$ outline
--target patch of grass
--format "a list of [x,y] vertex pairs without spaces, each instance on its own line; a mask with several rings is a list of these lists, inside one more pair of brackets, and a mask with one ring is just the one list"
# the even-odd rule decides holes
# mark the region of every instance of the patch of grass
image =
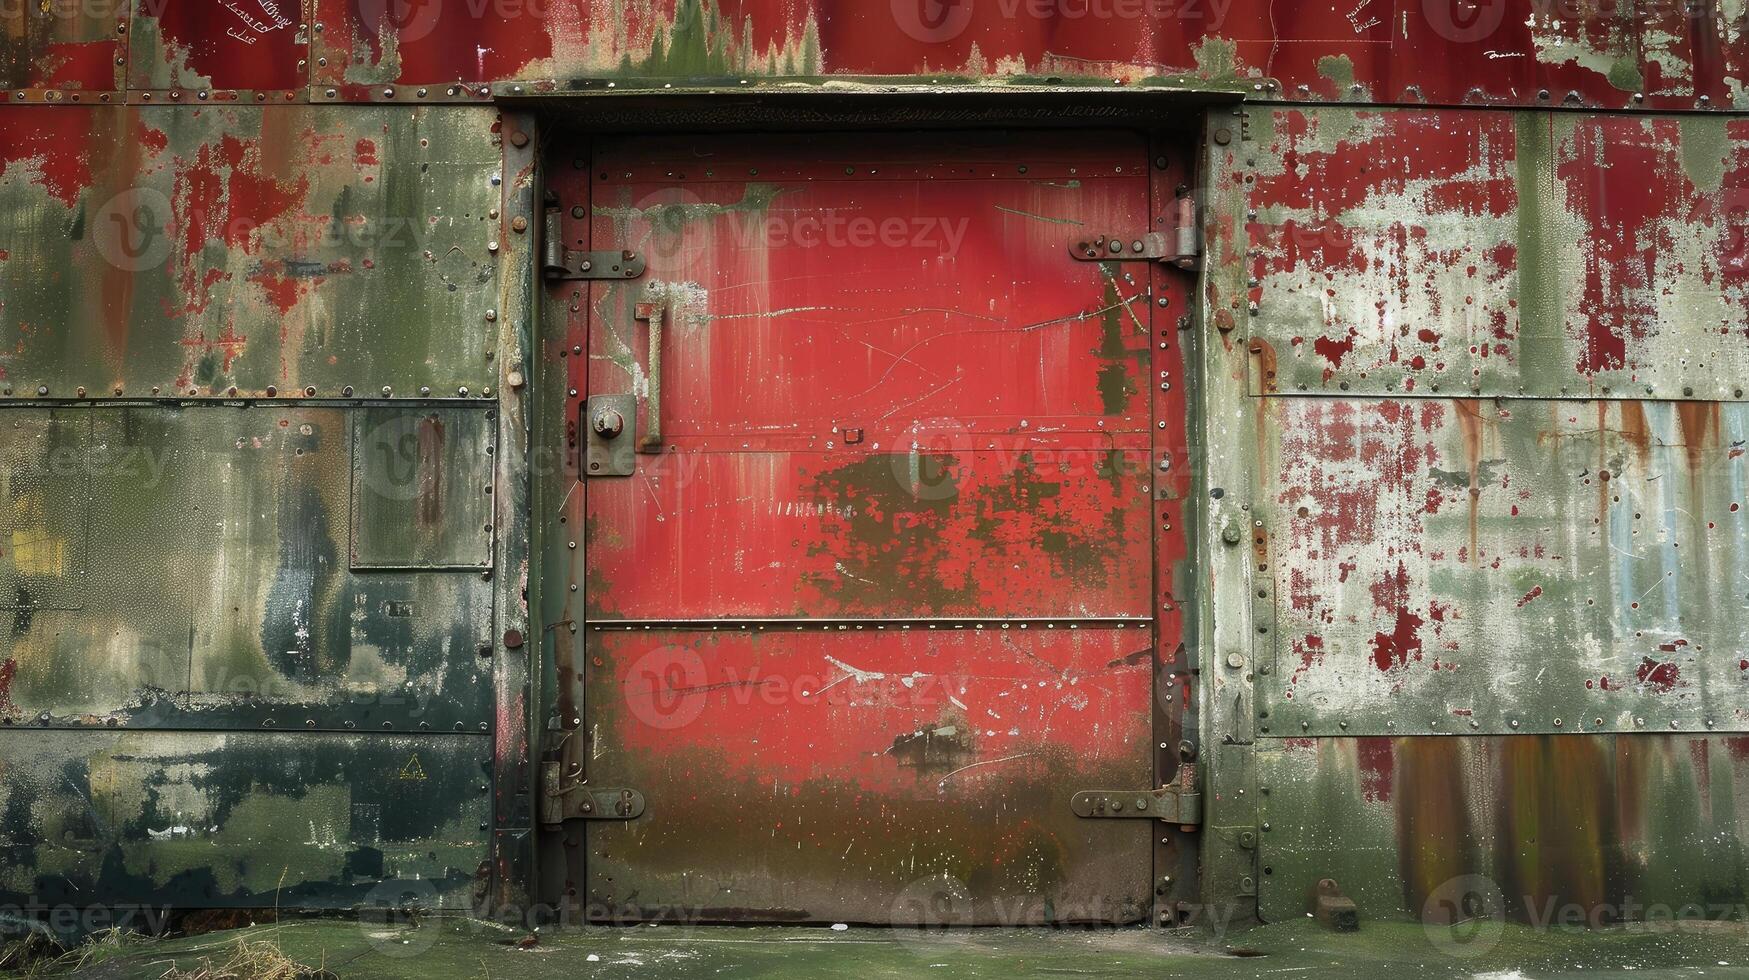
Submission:
[[220,957],[204,956],[191,968],[174,967],[161,975],[166,980],[338,980],[334,974],[321,967],[313,967],[300,963],[286,955],[277,943],[269,940],[253,941],[239,938],[226,947]]

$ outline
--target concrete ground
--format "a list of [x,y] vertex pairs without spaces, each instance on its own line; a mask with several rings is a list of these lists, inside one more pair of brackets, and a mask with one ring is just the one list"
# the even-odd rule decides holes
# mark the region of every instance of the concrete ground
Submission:
[[184,939],[98,944],[78,964],[71,958],[37,966],[36,975],[93,978],[295,977],[542,980],[546,978],[811,978],[839,976],[871,980],[928,976],[1017,980],[1022,977],[1157,978],[1282,978],[1339,976],[1346,980],[1512,980],[1563,977],[1696,977],[1749,979],[1749,923],[1705,923],[1617,928],[1594,932],[1492,924],[1458,930],[1397,923],[1364,922],[1359,933],[1335,934],[1305,920],[1216,936],[1206,932],[1023,930],[935,931],[859,928],[649,926],[544,932],[537,938],[466,920],[428,919],[416,925],[368,923],[338,919],[301,919]]

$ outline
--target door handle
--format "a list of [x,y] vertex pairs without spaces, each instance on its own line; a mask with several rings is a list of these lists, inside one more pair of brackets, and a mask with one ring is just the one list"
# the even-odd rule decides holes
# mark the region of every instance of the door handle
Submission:
[[667,304],[663,302],[642,302],[635,305],[633,318],[647,325],[648,334],[646,419],[637,443],[638,451],[644,453],[660,453],[663,441],[661,426],[661,401],[662,329]]

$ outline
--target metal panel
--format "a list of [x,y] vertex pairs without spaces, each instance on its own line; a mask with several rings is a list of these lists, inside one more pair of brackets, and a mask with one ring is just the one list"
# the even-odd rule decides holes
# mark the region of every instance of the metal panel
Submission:
[[[637,789],[649,808],[628,826],[589,825],[564,880],[588,891],[566,900],[618,915],[912,923],[940,913],[966,923],[1152,920],[1152,828],[1142,821],[1080,821],[1068,807],[1076,791],[1156,786],[1154,713],[1152,392],[1154,297],[1146,265],[1076,262],[1068,246],[1089,228],[1139,234],[1155,224],[1148,147],[1134,133],[941,135],[616,139],[554,185],[571,248],[632,248],[649,258],[645,280],[562,286],[577,343],[565,349],[567,425],[589,395],[635,394],[640,436],[660,429],[663,446],[638,455],[634,476],[586,478],[579,509],[560,501],[560,536],[573,543],[581,510],[583,557],[568,564],[588,616],[586,650],[560,643],[557,760],[568,778]],[[660,329],[660,367],[649,367],[650,329]]]
[[[73,553],[80,534],[90,534],[79,603],[19,609],[0,644],[0,705],[7,720],[165,727],[476,728],[491,718],[489,667],[475,652],[492,641],[490,583],[466,573],[351,574],[347,569],[351,419],[343,408],[273,405],[249,407],[9,408],[23,430],[50,418],[91,429],[90,452],[63,461],[74,472],[50,480],[45,491],[89,499],[89,528],[55,521],[16,491],[12,502],[31,556]],[[33,484],[28,465],[7,476],[15,490]],[[458,505],[458,517],[469,520],[477,504]],[[402,534],[417,540],[417,523],[409,520]]]
[[1267,694],[1264,727],[1273,735],[1348,734],[1749,729],[1749,642],[1745,512],[1749,405],[1624,402],[1283,399],[1257,401],[1260,465],[1268,508],[1261,523],[1275,567],[1276,633],[1259,638]]
[[90,453],[91,414],[77,409],[9,414],[0,420],[0,542],[0,609],[17,610],[27,617],[34,611],[49,609],[75,610],[85,602],[90,514],[89,475],[85,465]]
[[1267,922],[1304,918],[1317,880],[1333,877],[1365,918],[1427,918],[1435,923],[1489,912],[1548,925],[1551,915],[1577,907],[1603,925],[1623,920],[1730,918],[1748,899],[1741,858],[1749,841],[1749,738],[1605,735],[1582,737],[1287,739],[1257,753],[1262,800],[1259,845],[1261,914]]
[[487,780],[490,740],[485,736],[405,736],[332,734],[44,732],[6,729],[0,739],[0,899],[24,907],[93,907],[123,903],[172,907],[345,908],[381,905],[471,908],[476,870],[486,856]]
[[199,395],[381,394],[478,395],[491,386],[495,259],[498,153],[491,110],[203,107],[199,108],[0,108],[7,140],[0,150],[0,331],[15,339],[0,356],[5,395]]
[[0,8],[0,95],[8,90],[98,93],[121,90],[125,33],[128,13],[126,0],[108,3],[10,3]]
[[1245,127],[1252,257],[1251,338],[1262,360],[1255,390],[1389,393],[1742,399],[1749,370],[1749,253],[1745,253],[1743,217],[1749,186],[1749,122],[1728,119],[1332,109],[1252,111]]
[[353,413],[351,561],[353,568],[482,568],[491,565],[493,424],[496,414],[483,405],[469,408],[381,406],[361,409]]
[[261,0],[251,3],[207,3],[196,0],[134,0],[134,11],[129,30],[128,88],[133,91],[170,90],[194,104],[210,98],[233,100],[243,93],[260,92],[278,102],[304,97],[308,79],[309,27],[305,10],[308,0]]
[[591,619],[705,619],[717,617],[1123,617],[1148,620],[1150,471],[1146,454],[1064,449],[1006,439],[1004,449],[941,453],[673,453],[641,460],[638,479],[617,485],[592,484],[585,540],[590,563]]
[[[603,146],[595,158],[591,230],[569,218],[567,237],[637,250],[650,260],[646,282],[593,285],[591,359],[571,361],[575,387],[640,395],[645,433],[654,403],[669,452],[640,460],[634,480],[592,480],[587,494],[591,616],[696,619],[717,616],[1147,616],[1149,306],[1145,270],[1071,261],[1067,247],[1078,232],[1149,227],[1146,155],[1133,135],[1109,134],[1035,136],[1022,145],[1001,134],[865,140],[784,137],[751,144],[680,136]],[[660,302],[661,375],[649,374],[646,330],[627,304]]]
[[589,824],[588,905],[609,915],[755,920],[958,923],[1127,922],[1145,919],[1152,904],[1147,821],[1087,821],[1073,816],[1069,799],[1079,788],[1144,788],[1150,781],[1151,632],[1147,629],[754,631],[730,634],[606,629],[589,635],[588,704],[588,776],[595,784],[636,786],[648,800],[645,815],[626,824]]
[[398,6],[352,0],[316,0],[318,97],[374,99],[480,97],[486,87],[562,92],[646,87],[836,81],[1071,84],[1240,89],[1282,99],[1534,106],[1743,108],[1748,56],[1739,11],[1723,4],[1470,3],[1459,0],[1307,0],[1289,5],[1257,0],[1082,4],[951,4],[822,0],[800,5],[769,0],[638,0],[606,7],[579,0],[496,9],[484,4]]

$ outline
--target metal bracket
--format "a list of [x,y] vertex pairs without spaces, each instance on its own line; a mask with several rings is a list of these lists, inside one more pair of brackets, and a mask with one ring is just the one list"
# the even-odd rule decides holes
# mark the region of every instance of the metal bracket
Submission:
[[632,251],[574,251],[566,249],[557,263],[549,262],[544,269],[548,280],[624,280],[637,278],[645,272],[646,264],[643,256]]
[[1133,819],[1154,819],[1183,826],[1195,826],[1201,823],[1201,793],[1182,793],[1175,785],[1149,791],[1081,791],[1072,796],[1071,807],[1077,816],[1092,819],[1128,818]]
[[1191,270],[1198,268],[1200,248],[1195,197],[1187,195],[1178,197],[1173,207],[1174,222],[1171,234],[1152,232],[1136,235],[1101,234],[1091,239],[1078,240],[1069,244],[1071,255],[1079,261],[1102,262],[1153,261],[1168,263],[1182,269]]
[[565,248],[562,225],[562,216],[556,208],[546,211],[543,243],[543,265],[545,278],[552,280],[625,280],[638,278],[646,272],[646,261],[642,255],[633,251],[576,251]]
[[634,475],[636,465],[636,397],[630,394],[604,394],[590,396],[584,408],[581,424],[584,431],[583,475],[590,477],[622,477]]
[[559,762],[544,762],[542,767],[540,820],[543,824],[552,825],[571,820],[625,821],[639,818],[645,811],[645,798],[639,791],[628,788],[591,787],[579,781],[566,786],[561,785]]
[[1073,242],[1070,246],[1071,255],[1077,260],[1095,262],[1148,261],[1168,261],[1171,257],[1166,234],[1160,233],[1146,233],[1138,236],[1100,235],[1094,238]]
[[1202,818],[1201,794],[1197,788],[1197,764],[1190,762],[1180,763],[1176,782],[1156,789],[1143,791],[1111,791],[1093,790],[1077,792],[1071,799],[1071,808],[1078,817],[1093,819],[1152,819],[1188,827],[1200,825]]

